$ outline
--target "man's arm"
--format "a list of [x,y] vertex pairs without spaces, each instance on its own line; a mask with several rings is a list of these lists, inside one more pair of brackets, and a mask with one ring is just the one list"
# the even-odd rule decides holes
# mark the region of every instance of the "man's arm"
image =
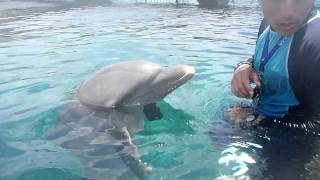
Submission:
[[[260,87],[261,85],[259,78],[259,77],[252,67],[252,58],[250,58],[246,61],[238,63],[235,69],[231,83],[231,89],[233,94],[238,97],[243,98],[250,98],[254,95],[253,90],[251,86],[250,85],[251,81],[255,83],[257,87]],[[263,19],[260,25],[258,34],[257,39],[259,38],[262,33],[269,24],[267,23],[265,19]]]

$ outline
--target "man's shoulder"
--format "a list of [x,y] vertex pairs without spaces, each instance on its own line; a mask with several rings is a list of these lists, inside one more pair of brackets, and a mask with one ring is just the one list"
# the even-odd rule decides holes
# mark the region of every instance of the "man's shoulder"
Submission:
[[317,12],[296,32],[294,36],[296,40],[297,39],[301,39],[299,43],[304,44],[309,48],[311,45],[313,48],[320,49],[320,15],[319,11],[315,11]]

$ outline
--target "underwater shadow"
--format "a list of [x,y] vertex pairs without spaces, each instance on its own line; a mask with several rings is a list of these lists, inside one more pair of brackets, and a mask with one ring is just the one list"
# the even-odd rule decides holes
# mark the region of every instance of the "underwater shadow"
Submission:
[[180,109],[177,109],[172,106],[168,103],[163,100],[158,103],[159,108],[160,108],[163,115],[162,119],[154,121],[145,121],[144,130],[138,134],[145,135],[150,135],[163,133],[168,134],[194,134],[195,132],[190,123],[191,121],[195,120],[195,117],[187,113]]

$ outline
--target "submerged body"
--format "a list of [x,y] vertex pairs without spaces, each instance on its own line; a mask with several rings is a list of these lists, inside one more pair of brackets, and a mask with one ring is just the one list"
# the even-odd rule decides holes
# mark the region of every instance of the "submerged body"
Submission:
[[111,179],[124,178],[128,179],[141,178],[148,174],[152,169],[141,161],[139,155],[137,148],[132,141],[132,137],[133,133],[143,130],[144,112],[144,107],[147,106],[147,111],[154,110],[155,104],[178,87],[182,85],[192,78],[195,72],[193,68],[186,65],[182,65],[171,67],[166,67],[143,61],[129,61],[110,65],[104,68],[96,73],[83,83],[78,90],[77,95],[78,101],[72,101],[68,103],[60,114],[60,119],[57,126],[47,137],[65,149],[69,149],[79,157],[86,170],[86,178],[102,179],[107,176]]

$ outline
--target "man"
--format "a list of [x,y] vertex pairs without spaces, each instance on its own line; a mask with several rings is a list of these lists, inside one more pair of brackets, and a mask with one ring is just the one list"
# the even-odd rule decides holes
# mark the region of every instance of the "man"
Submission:
[[[232,91],[237,97],[246,98],[253,98],[254,112],[255,117],[249,118],[245,108],[237,107],[226,110],[230,121],[250,122],[255,125],[269,121],[276,122],[284,126],[290,126],[307,131],[314,131],[320,129],[318,123],[320,112],[320,14],[314,7],[314,0],[259,0],[264,15],[264,19],[261,25],[254,55],[252,61],[242,62],[237,65],[232,79],[231,86]],[[251,81],[256,85],[255,91],[250,85]],[[308,121],[301,121],[301,116]]]

